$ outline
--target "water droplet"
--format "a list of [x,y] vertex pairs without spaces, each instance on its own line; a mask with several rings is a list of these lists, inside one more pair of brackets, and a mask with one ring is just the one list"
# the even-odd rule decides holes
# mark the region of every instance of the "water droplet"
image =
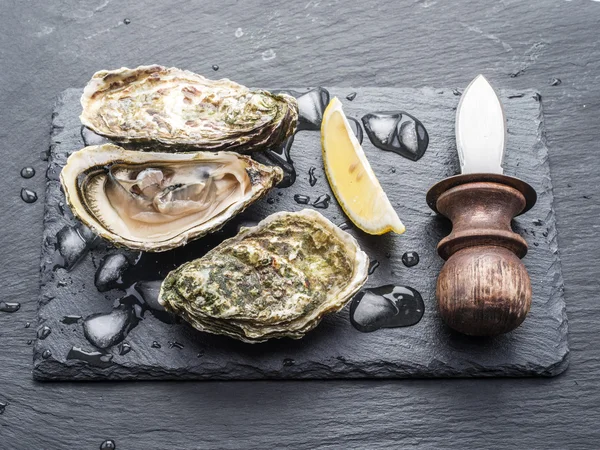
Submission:
[[21,304],[17,302],[4,302],[0,301],[0,312],[14,313],[15,312],[19,310],[21,306]]
[[28,340],[27,343],[27,345],[31,345],[33,341],[32,340]]
[[31,324],[30,322],[26,322],[25,326],[26,330],[28,328],[30,328]]
[[0,415],[4,414],[7,404],[7,403],[0,402]]
[[43,161],[48,161],[50,152],[50,149],[46,149],[48,150],[41,151],[40,154],[40,159]]
[[401,258],[403,263],[406,267],[412,267],[418,264],[420,259],[418,253],[413,251],[409,251],[404,253]]
[[294,199],[298,204],[302,204],[304,205],[309,203],[310,201],[310,197],[305,195],[297,194],[295,196],[294,194]]
[[315,131],[320,130],[323,114],[330,100],[330,94],[326,89],[319,87],[320,88],[313,89],[297,97],[298,109],[299,109],[298,130],[310,130]]
[[312,205],[316,208],[323,209],[325,209],[329,207],[329,205],[331,198],[328,194],[324,194],[320,196],[319,196]]
[[543,221],[540,219],[534,219],[533,222],[534,225],[537,226],[541,226],[543,225]]
[[267,201],[267,203],[272,205],[273,203],[274,205],[275,201],[273,198],[268,198]]
[[362,121],[369,138],[374,145],[382,150],[391,151],[411,160],[416,161],[420,159],[424,154],[427,148],[429,141],[429,137],[425,128],[421,122],[413,116],[402,111],[395,112],[385,112],[369,113],[362,117]]
[[32,167],[24,167],[21,171],[20,173],[22,178],[29,179],[36,175],[34,174],[36,173],[34,168]]
[[115,440],[105,440],[100,446],[100,450],[116,450],[116,445],[114,441]]
[[339,227],[342,230],[347,230],[351,228],[353,226],[348,222],[344,222],[340,224]]
[[196,356],[198,358],[200,358],[204,356],[205,352],[203,350],[199,352],[198,352]]
[[103,368],[110,367],[113,355],[109,354],[105,354],[101,352],[97,351],[86,351],[79,347],[74,346],[70,350],[67,356],[66,360],[76,360],[83,361],[87,363],[92,366]]
[[130,266],[129,261],[125,255],[121,254],[111,254],[105,256],[101,261],[95,275],[95,285],[99,292],[105,292],[112,289],[123,286],[123,282],[122,278],[124,274]]
[[390,167],[390,172],[392,173],[396,173],[396,168],[392,167],[391,169]]
[[22,200],[27,203],[32,203],[36,202],[38,198],[36,193],[35,192],[31,190],[26,188],[22,188],[21,191],[20,195]]
[[456,88],[452,89],[452,91],[453,95],[457,96],[461,96],[462,94],[462,93],[459,89]]
[[362,144],[364,135],[363,136],[363,132],[362,127],[360,123],[357,119],[350,117],[347,118],[347,119],[352,130],[359,143]]
[[111,312],[106,314],[101,313],[89,315],[84,321],[83,328],[85,337],[94,346],[101,349],[106,349],[124,340],[130,330],[138,324],[138,319],[132,308],[128,308],[124,306],[119,306]]
[[96,133],[90,129],[82,125],[81,132],[81,136],[85,145],[87,146],[100,145],[110,143],[110,140]]
[[153,348],[160,349],[161,347],[161,346],[157,341],[153,341],[151,347]]
[[38,339],[43,340],[47,338],[51,333],[51,328],[45,325],[44,326],[38,329],[37,334]]
[[126,25],[128,25],[132,22],[131,21],[129,18],[125,18],[123,21],[123,23]]
[[51,357],[52,356],[52,352],[49,350],[45,350],[42,354],[42,358],[45,359],[47,359]]
[[267,150],[260,152],[253,152],[252,156],[254,160],[266,165],[279,167],[284,171],[284,176],[282,180],[278,185],[279,188],[286,188],[294,184],[297,176],[295,168],[290,155],[290,151],[294,140],[294,136],[290,136],[279,150]]
[[557,86],[561,84],[562,82],[562,80],[558,78],[552,78],[550,82],[550,86]]
[[169,348],[173,348],[182,349],[184,348],[184,345],[180,343],[175,341],[176,342],[170,342],[169,340],[168,344]]
[[82,320],[82,316],[78,315],[66,315],[61,319],[61,323],[69,325],[76,324],[80,321]]
[[213,71],[217,71],[219,70],[219,66],[215,64],[216,65],[212,65],[212,67]]
[[276,58],[276,53],[273,49],[269,49],[262,52],[262,60],[264,61],[268,61],[273,59]]
[[362,290],[353,298],[350,308],[350,319],[353,326],[361,332],[371,332],[383,328],[404,327],[414,325],[420,321],[424,312],[424,302],[419,292],[412,288],[405,286],[384,285],[380,287]]
[[385,257],[389,259],[391,257],[391,253],[390,252],[386,252],[385,255]]
[[242,37],[244,33],[242,29],[243,28],[237,28],[235,32],[235,37],[238,38]]
[[346,97],[347,100],[352,101],[356,98],[357,94],[356,92],[353,92],[349,93]]
[[372,275],[376,270],[379,266],[380,264],[378,260],[371,260],[368,269],[368,275]]
[[131,350],[131,345],[126,342],[122,342],[118,347],[119,355],[123,356],[130,352]]
[[61,229],[57,234],[56,248],[59,254],[55,262],[57,267],[63,267],[68,271],[72,270],[75,266],[87,253],[90,248],[95,244],[97,238],[88,228],[79,223],[76,227],[66,226]]
[[291,358],[285,358],[283,361],[283,366],[288,367],[295,365],[295,360]]
[[314,184],[316,184],[318,180],[314,173],[316,169],[315,167],[311,167],[308,172],[309,176],[309,183],[311,187],[316,185]]

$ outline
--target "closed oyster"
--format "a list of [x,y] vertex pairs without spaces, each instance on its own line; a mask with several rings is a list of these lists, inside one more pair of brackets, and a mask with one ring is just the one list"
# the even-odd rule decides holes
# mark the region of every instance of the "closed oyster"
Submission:
[[262,342],[272,338],[288,337],[298,339],[317,325],[325,314],[340,311],[367,280],[369,259],[353,237],[336,226],[316,211],[307,209],[297,213],[285,212],[274,213],[252,228],[243,228],[238,235],[223,242],[201,258],[184,264],[168,274],[161,286],[159,301],[165,308],[180,315],[198,330],[225,335],[250,343]]
[[85,89],[81,101],[83,112],[80,118],[83,124],[95,132],[116,142],[141,144],[158,143],[167,146],[211,150],[226,150],[247,151],[279,146],[295,132],[298,116],[298,107],[295,98],[285,94],[273,94],[264,90],[250,89],[227,79],[210,80],[189,71],[153,65],[131,69],[125,68],[95,73]]
[[110,241],[133,249],[157,252],[172,249],[220,228],[230,219],[264,194],[283,178],[281,168],[265,166],[237,153],[228,152],[164,153],[129,151],[112,144],[105,144],[100,146],[90,146],[71,154],[61,173],[61,182],[69,205],[73,213],[97,234]]

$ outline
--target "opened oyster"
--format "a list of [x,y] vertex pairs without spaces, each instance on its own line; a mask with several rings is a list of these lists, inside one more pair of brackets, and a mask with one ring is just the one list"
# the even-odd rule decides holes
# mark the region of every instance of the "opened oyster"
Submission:
[[273,94],[264,90],[250,89],[227,79],[210,80],[189,71],[153,65],[133,69],[123,68],[111,71],[100,71],[94,74],[84,91],[81,101],[83,112],[80,117],[83,124],[97,133],[117,142],[145,144],[157,142],[167,146],[212,150],[228,150],[247,151],[278,146],[295,132],[298,116],[298,109],[296,99],[286,94]]
[[230,219],[264,194],[283,178],[281,168],[265,166],[239,154],[229,152],[163,153],[128,151],[112,144],[87,147],[71,155],[61,173],[61,182],[69,205],[74,214],[98,235],[117,244],[140,250],[157,252],[171,249],[220,228]]
[[242,229],[238,235],[221,243],[202,258],[186,263],[168,274],[161,287],[159,302],[167,309],[180,315],[199,330],[228,336],[250,343],[262,342],[272,338],[288,337],[298,339],[317,325],[325,314],[340,311],[366,281],[369,260],[353,237],[340,229],[314,210],[304,210],[296,213],[280,212],[269,216],[255,227]]

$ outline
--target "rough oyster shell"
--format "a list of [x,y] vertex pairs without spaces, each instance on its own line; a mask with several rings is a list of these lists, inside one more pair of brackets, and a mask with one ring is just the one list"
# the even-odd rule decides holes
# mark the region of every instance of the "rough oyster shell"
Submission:
[[231,152],[164,153],[129,151],[112,144],[87,147],[71,155],[61,173],[61,182],[69,205],[73,213],[97,234],[110,241],[134,249],[156,252],[172,249],[220,228],[231,218],[262,196],[283,178],[281,168],[264,166],[248,157]]
[[307,209],[300,212],[279,212],[268,217],[252,228],[243,228],[238,235],[223,242],[201,258],[184,264],[168,274],[161,286],[159,301],[165,308],[180,315],[198,330],[225,335],[249,343],[262,342],[272,338],[288,337],[298,339],[317,325],[325,314],[340,311],[368,278],[368,257],[359,247],[356,240],[316,211]]
[[224,150],[249,151],[267,147],[277,147],[295,132],[298,116],[298,106],[295,98],[285,94],[273,94],[264,90],[250,89],[227,79],[211,80],[189,71],[153,65],[131,69],[125,68],[95,73],[85,89],[81,101],[83,112],[80,117],[83,124],[95,132],[116,142],[141,144],[160,143],[165,146],[212,150]]

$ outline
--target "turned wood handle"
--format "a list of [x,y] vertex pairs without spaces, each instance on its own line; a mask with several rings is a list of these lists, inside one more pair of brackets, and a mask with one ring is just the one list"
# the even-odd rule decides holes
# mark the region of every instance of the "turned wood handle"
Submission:
[[433,186],[427,195],[428,204],[436,211],[450,219],[453,225],[452,233],[440,241],[437,247],[439,255],[446,260],[438,278],[436,293],[439,311],[445,322],[452,328],[464,334],[478,336],[489,336],[508,332],[518,327],[523,321],[530,308],[532,294],[530,278],[525,267],[520,259],[527,253],[527,244],[523,238],[512,231],[511,220],[517,215],[529,210],[536,201],[535,191],[526,183],[515,178],[494,174],[468,174],[449,178]]

